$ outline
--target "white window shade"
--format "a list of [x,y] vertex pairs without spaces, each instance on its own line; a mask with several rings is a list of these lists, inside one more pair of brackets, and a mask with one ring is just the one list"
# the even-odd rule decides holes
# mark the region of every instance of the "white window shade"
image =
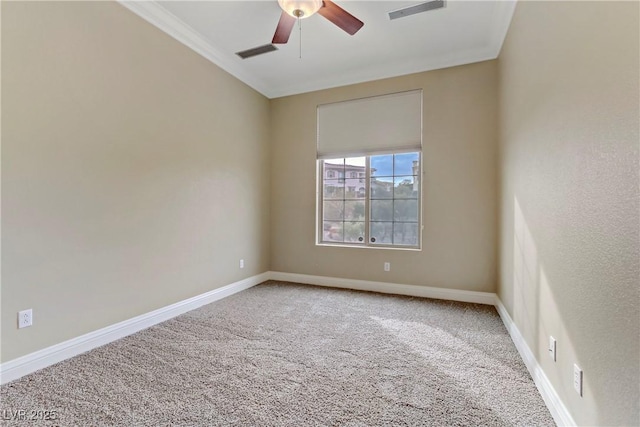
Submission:
[[317,109],[318,130],[317,153],[319,159],[335,158],[356,155],[405,150],[420,150],[422,143],[422,90],[411,91],[328,104],[319,105]]

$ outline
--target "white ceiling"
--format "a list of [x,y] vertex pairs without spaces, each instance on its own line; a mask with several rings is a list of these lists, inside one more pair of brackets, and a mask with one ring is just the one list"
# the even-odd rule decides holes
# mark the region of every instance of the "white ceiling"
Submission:
[[[281,13],[276,0],[250,1],[121,1],[124,6],[191,48],[266,96],[272,98],[350,84],[493,59],[498,56],[515,7],[515,0],[479,0],[473,1],[447,0],[444,8],[389,21],[387,12],[424,2],[419,0],[371,1],[337,0],[336,3],[365,23],[364,27],[352,37],[318,14],[302,20],[302,33],[295,27],[287,45],[277,45],[279,50],[244,60],[237,56],[236,52],[270,43]],[[302,41],[302,58],[298,58]]]

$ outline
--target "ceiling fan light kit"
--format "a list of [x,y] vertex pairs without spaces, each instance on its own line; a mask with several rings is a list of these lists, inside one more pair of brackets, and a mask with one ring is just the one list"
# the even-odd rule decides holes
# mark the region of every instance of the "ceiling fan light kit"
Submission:
[[278,3],[282,10],[292,17],[302,19],[309,17],[316,13],[323,5],[323,0],[278,0]]
[[281,16],[272,40],[272,44],[283,44],[287,43],[294,25],[297,19],[305,18],[317,13],[337,26],[352,36],[365,24],[361,21],[330,0],[278,0],[278,3],[282,10]]

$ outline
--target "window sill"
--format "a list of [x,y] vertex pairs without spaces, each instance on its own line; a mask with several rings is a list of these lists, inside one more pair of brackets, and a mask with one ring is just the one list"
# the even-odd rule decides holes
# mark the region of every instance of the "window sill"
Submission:
[[390,246],[378,245],[374,246],[358,245],[343,244],[335,243],[317,242],[315,246],[327,247],[346,248],[369,249],[380,250],[380,249],[418,252],[422,251],[422,247],[408,247]]

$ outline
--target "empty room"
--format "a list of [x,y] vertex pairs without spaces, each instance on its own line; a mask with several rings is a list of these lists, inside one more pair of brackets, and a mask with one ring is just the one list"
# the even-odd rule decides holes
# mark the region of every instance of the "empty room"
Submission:
[[640,419],[640,3],[636,1],[431,0],[359,1],[351,0],[155,1],[0,1],[0,126],[1,148],[0,425],[28,426],[639,426]]

